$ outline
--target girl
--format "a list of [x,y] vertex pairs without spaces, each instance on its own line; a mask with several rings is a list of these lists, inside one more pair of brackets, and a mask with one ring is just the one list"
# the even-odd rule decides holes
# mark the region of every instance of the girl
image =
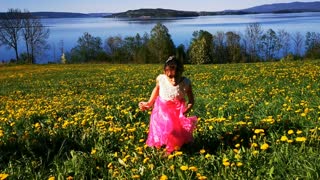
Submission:
[[[164,69],[164,74],[160,74],[156,79],[156,85],[152,92],[148,102],[140,102],[139,107],[142,111],[153,107],[150,119],[149,134],[148,133],[147,145],[151,147],[154,146],[158,148],[165,144],[168,153],[179,149],[182,145],[193,141],[192,133],[196,125],[197,120],[197,116],[187,117],[185,116],[191,109],[194,103],[194,98],[192,90],[191,81],[187,78],[182,76],[183,66],[173,55],[165,62]],[[188,99],[187,104],[185,98],[186,96]]]

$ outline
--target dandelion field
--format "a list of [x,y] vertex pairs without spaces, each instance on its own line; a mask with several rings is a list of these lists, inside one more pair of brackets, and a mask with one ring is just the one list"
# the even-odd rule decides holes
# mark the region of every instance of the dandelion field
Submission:
[[191,79],[196,102],[190,115],[196,115],[200,118],[194,135],[195,141],[167,156],[165,150],[146,147],[145,143],[147,136],[150,111],[141,112],[138,108],[138,102],[148,100],[155,83],[156,76],[162,72],[162,65],[121,65],[99,64],[64,65],[34,65],[0,66],[0,179],[209,179],[320,179],[320,87],[319,83],[320,73],[320,59],[311,61],[281,62],[246,64],[209,65],[186,65],[184,75]]

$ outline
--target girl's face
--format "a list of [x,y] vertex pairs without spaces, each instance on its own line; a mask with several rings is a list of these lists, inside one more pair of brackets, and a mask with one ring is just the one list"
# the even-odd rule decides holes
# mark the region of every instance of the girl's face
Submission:
[[164,71],[165,75],[169,77],[170,78],[174,78],[176,75],[176,68],[175,67],[171,67],[167,66],[168,67],[165,67]]

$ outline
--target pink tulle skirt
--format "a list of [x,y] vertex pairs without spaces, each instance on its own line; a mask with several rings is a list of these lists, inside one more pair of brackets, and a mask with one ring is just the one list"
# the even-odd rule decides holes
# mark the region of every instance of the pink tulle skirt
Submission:
[[195,129],[197,121],[197,117],[195,116],[190,117],[186,117],[183,113],[185,109],[185,100],[175,100],[167,101],[160,98],[162,97],[158,97],[155,102],[154,107],[151,114],[149,130],[148,138],[146,143],[148,146],[160,148],[161,146],[165,145],[168,153],[170,153],[175,150],[179,149],[183,144],[188,143],[193,141],[193,130]]

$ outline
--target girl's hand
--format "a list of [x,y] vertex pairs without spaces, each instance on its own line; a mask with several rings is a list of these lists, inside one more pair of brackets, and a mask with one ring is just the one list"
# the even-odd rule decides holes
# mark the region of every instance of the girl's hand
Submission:
[[145,110],[149,109],[151,107],[148,102],[139,102],[139,106],[140,110],[144,111]]

